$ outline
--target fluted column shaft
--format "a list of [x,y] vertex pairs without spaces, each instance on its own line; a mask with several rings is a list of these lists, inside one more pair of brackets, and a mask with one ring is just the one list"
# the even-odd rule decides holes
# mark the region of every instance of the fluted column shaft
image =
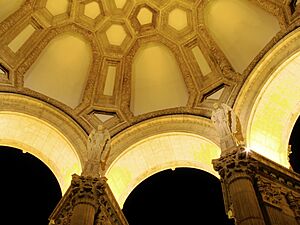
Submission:
[[[265,225],[265,222],[253,184],[252,176],[251,175],[253,164],[248,158],[246,152],[242,150],[237,151],[223,156],[219,159],[213,161],[214,167],[216,171],[218,171],[221,177],[222,187],[227,190],[223,190],[223,192],[228,193],[224,196],[226,197],[225,202],[230,205],[237,225]],[[227,204],[227,210],[229,207]]]

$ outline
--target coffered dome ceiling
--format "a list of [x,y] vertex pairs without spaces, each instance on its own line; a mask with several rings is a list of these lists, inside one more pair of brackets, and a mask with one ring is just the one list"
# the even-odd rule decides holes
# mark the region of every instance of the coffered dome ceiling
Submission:
[[68,114],[87,131],[98,123],[104,123],[113,135],[132,124],[154,116],[183,113],[209,117],[212,104],[216,102],[225,102],[232,106],[243,83],[255,65],[271,47],[294,27],[289,1],[279,0],[209,0],[75,0],[5,0],[0,3],[0,62],[2,66],[0,76],[0,90],[24,94],[44,101]]

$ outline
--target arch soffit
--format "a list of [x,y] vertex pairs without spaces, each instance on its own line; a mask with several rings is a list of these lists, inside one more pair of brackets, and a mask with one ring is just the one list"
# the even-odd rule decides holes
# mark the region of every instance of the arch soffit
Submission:
[[[261,60],[256,66],[248,77],[243,86],[238,96],[234,105],[234,109],[239,117],[242,124],[242,129],[244,134],[245,134],[247,145],[249,145],[249,139],[251,135],[251,126],[253,119],[256,115],[258,105],[262,98],[264,97],[266,89],[276,78],[278,76],[279,70],[289,63],[296,54],[300,49],[300,30],[299,28],[294,31],[288,34],[269,51]],[[282,136],[277,138],[282,139]]]
[[111,188],[120,206],[122,207],[127,197],[136,186],[148,177],[162,170],[179,167],[188,167],[201,169],[217,176],[212,167],[211,160],[219,157],[220,149],[218,145],[219,139],[209,119],[188,115],[174,115],[170,116],[165,116],[144,121],[131,127],[117,135],[112,140],[112,153],[109,160],[106,175]]
[[170,115],[168,116],[164,116],[158,117],[143,121],[137,124],[132,126],[125,130],[121,132],[112,138],[112,147],[113,151],[109,159],[108,167],[119,157],[131,146],[147,138],[160,134],[175,132],[179,132],[193,134],[200,136],[210,141],[219,146],[220,140],[218,135],[210,120],[206,118],[198,116],[188,115]]
[[[0,144],[19,148],[34,155],[44,162],[52,170],[59,182],[63,193],[66,191],[70,184],[71,176],[74,173],[81,173],[82,163],[85,161],[86,143],[87,136],[79,126],[69,117],[60,111],[50,105],[30,97],[17,94],[7,93],[0,93],[0,117],[8,123],[3,125],[10,129],[15,129],[15,132],[12,132],[10,136],[9,132],[4,133]],[[48,145],[39,144],[39,139],[51,141],[52,147],[51,152],[45,149],[50,146]],[[33,132],[31,137],[22,126],[27,126],[32,128],[29,133]],[[69,168],[64,168],[63,163],[64,159],[71,167]],[[18,120],[20,124],[13,124],[13,120]],[[17,128],[21,128],[21,132],[17,132]],[[41,130],[35,129],[36,125]],[[7,128],[3,127],[3,131]],[[58,161],[62,163],[57,164]],[[20,133],[17,135],[14,133]]]

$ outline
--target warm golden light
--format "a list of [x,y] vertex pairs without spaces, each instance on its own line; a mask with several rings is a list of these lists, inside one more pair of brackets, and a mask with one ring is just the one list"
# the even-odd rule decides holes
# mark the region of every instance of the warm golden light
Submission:
[[204,10],[205,22],[212,36],[231,62],[234,68],[239,72],[243,72],[244,70],[255,57],[274,36],[281,30],[278,22],[274,16],[268,13],[255,4],[250,1],[232,0],[215,0],[209,2]]
[[115,45],[119,46],[122,45],[122,44],[125,39],[127,35],[125,30],[123,26],[119,24],[113,24],[107,29],[106,34],[108,40],[111,45]]
[[144,7],[143,8],[142,7],[137,15],[137,18],[141,25],[149,24],[152,23],[152,19],[153,15],[152,13],[148,8]]
[[249,147],[259,153],[289,168],[289,166],[287,150],[289,137],[293,126],[299,114],[300,104],[300,85],[299,81],[300,59],[300,53],[298,53],[285,62],[276,70],[262,89],[252,110],[251,119],[249,123],[250,125],[248,131]]
[[154,111],[186,105],[188,98],[188,92],[179,66],[173,53],[164,45],[159,43],[151,42],[141,47],[136,54],[132,66],[132,84],[131,109],[134,114],[137,115]]
[[74,108],[80,103],[88,76],[89,69],[92,58],[90,45],[79,37],[68,34],[64,34],[58,36],[49,43],[40,56],[26,73],[24,77],[24,86],[38,92],[55,99],[67,105],[72,108]]
[[110,167],[106,175],[108,179],[108,182],[120,206],[122,207],[124,202],[131,191],[142,181],[153,174],[166,169],[181,167],[190,167],[202,169],[216,176],[218,176],[216,171],[214,171],[211,160],[220,157],[220,150],[218,146],[207,139],[197,135],[179,132],[173,132],[171,133],[166,133],[149,137],[129,147]]
[[169,25],[179,31],[187,27],[188,23],[187,19],[187,15],[186,11],[183,10],[179,8],[176,8],[169,13],[168,22]]
[[1,22],[18,9],[19,9],[21,5],[26,1],[24,0],[1,0],[0,5],[0,22]]
[[35,156],[45,163],[52,171],[57,179],[61,188],[63,194],[66,191],[70,184],[72,174],[76,173],[81,174],[81,164],[74,148],[66,138],[55,128],[46,122],[34,117],[24,114],[0,111],[0,145],[4,145],[18,148]]
[[53,16],[55,16],[61,14],[66,13],[68,8],[69,2],[68,0],[47,0],[46,5],[46,7]]
[[100,16],[100,10],[99,3],[95,1],[91,2],[85,5],[84,10],[84,14],[92,19],[95,19],[99,14]]

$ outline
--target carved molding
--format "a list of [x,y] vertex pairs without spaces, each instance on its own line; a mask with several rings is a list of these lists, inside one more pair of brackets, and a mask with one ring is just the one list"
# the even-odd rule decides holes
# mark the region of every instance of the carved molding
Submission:
[[265,179],[264,180],[261,176],[257,176],[256,178],[256,182],[257,188],[264,202],[279,208],[281,208],[281,206],[283,202],[283,198],[281,188],[279,185],[269,180]]
[[296,219],[299,220],[300,220],[300,196],[298,195],[296,195],[291,191],[286,194],[286,199],[290,207],[293,211]]

